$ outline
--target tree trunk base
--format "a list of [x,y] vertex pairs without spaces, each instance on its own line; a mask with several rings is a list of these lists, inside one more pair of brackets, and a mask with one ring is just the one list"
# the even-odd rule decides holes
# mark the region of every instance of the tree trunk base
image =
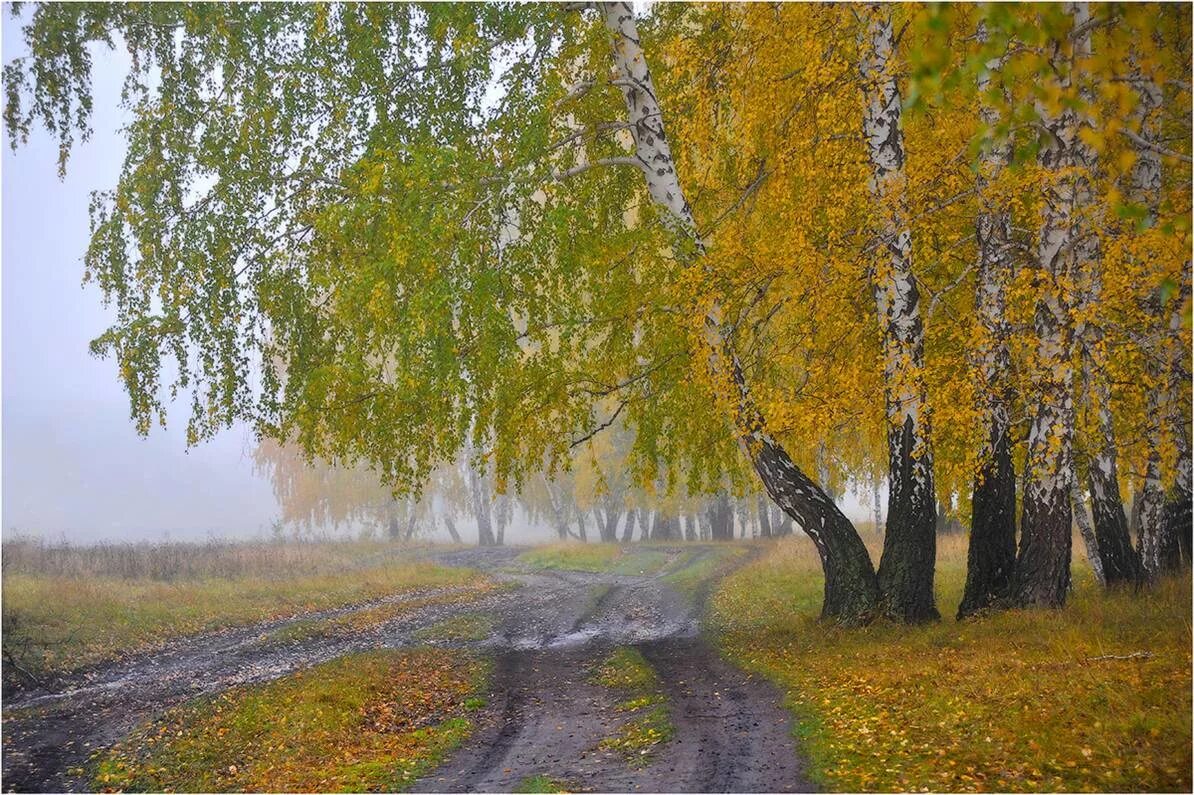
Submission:
[[1012,580],[1016,557],[1015,516],[1016,494],[1015,472],[1010,453],[1010,437],[1005,429],[999,436],[974,485],[971,529],[969,543],[966,587],[956,616],[960,619],[995,606],[999,600],[1007,596]]

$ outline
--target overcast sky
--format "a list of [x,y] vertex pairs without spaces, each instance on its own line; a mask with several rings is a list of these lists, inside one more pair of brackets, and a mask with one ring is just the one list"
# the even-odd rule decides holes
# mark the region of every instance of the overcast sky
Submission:
[[[0,282],[2,293],[3,484],[0,517],[5,535],[14,530],[74,540],[149,538],[200,538],[210,533],[226,536],[255,535],[278,514],[269,482],[254,475],[251,458],[252,440],[243,429],[233,429],[208,444],[186,451],[184,429],[188,406],[179,404],[166,431],[156,427],[146,440],[135,434],[114,362],[91,358],[87,344],[108,326],[112,313],[104,308],[98,288],[81,286],[82,259],[88,240],[88,204],[90,191],[114,187],[125,149],[118,131],[125,118],[117,106],[125,62],[123,54],[98,50],[95,65],[95,109],[92,140],[73,151],[65,180],[56,177],[57,148],[52,139],[41,130],[14,153],[5,140],[2,161],[2,242]],[[18,25],[11,22],[4,6],[3,63],[24,52]]]

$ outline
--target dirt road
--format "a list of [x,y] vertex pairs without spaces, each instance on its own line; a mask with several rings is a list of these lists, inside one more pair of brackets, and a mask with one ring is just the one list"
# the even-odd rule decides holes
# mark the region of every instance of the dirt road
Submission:
[[[442,767],[415,785],[417,791],[510,791],[531,776],[546,776],[582,791],[796,791],[810,788],[792,740],[791,725],[774,688],[727,665],[700,636],[701,583],[678,589],[676,572],[709,565],[710,549],[676,547],[650,572],[622,574],[524,569],[515,565],[516,549],[458,550],[436,556],[441,563],[482,568],[517,587],[500,589],[466,603],[431,604],[405,612],[385,624],[348,636],[300,636],[289,643],[276,642],[278,630],[305,621],[374,608],[388,600],[181,639],[153,653],[130,657],[44,687],[9,694],[4,703],[3,788],[7,791],[80,791],[89,787],[82,768],[92,753],[122,739],[138,724],[185,700],[243,684],[264,681],[355,651],[427,642],[420,632],[454,615],[483,613],[493,620],[486,638],[464,642],[494,657],[491,697],[476,732]],[[674,737],[654,751],[646,765],[635,765],[600,744],[629,719],[615,709],[619,695],[594,683],[590,673],[611,649],[624,645],[637,647],[659,676],[675,729]],[[443,590],[393,596],[389,601],[412,600],[449,593]]]

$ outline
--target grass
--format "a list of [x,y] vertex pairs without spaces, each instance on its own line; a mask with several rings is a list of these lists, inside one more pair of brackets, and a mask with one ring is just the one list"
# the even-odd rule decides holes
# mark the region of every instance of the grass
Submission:
[[339,540],[277,541],[135,542],[103,542],[85,545],[49,542],[43,539],[17,536],[5,539],[2,546],[4,572],[71,578],[114,578],[132,580],[170,581],[251,576],[273,578],[335,572],[374,564],[400,551],[409,551],[412,547],[377,541]]
[[615,544],[580,544],[558,543],[536,547],[523,553],[516,558],[516,562],[533,569],[551,569],[596,572],[609,572],[623,555],[622,548]]
[[702,587],[747,552],[744,547],[725,544],[719,544],[711,547],[708,554],[693,560],[696,554],[694,550],[686,550],[682,558],[664,578],[673,588],[690,597],[694,597],[700,592]]
[[102,790],[209,792],[395,791],[404,789],[462,742],[472,729],[470,714],[488,674],[488,666],[477,657],[424,648],[411,651],[378,651],[344,657],[263,685],[239,688],[174,709],[161,720],[141,728],[97,763],[92,784]]
[[583,544],[578,543],[557,543],[534,548],[517,557],[517,562],[531,569],[551,569],[627,575],[651,575],[657,573],[670,563],[674,556],[665,551],[638,544],[627,546],[614,543]]
[[327,636],[327,622],[319,619],[301,619],[282,626],[267,633],[262,640],[281,645],[303,642],[314,638]]
[[[5,660],[34,675],[74,669],[154,645],[177,636],[365,602],[382,596],[431,587],[464,586],[480,590],[488,581],[475,571],[377,556],[358,544],[326,544],[324,550],[315,550],[292,571],[280,571],[263,562],[261,571],[249,569],[231,576],[209,576],[201,566],[199,574],[166,581],[147,576],[129,577],[82,573],[69,575],[21,568],[3,573],[3,645]],[[280,629],[282,641],[302,639],[302,633],[319,629],[310,625]],[[375,621],[386,617],[378,613],[344,619],[350,622]],[[282,559],[299,556],[281,552]],[[392,605],[378,610],[403,609]]]
[[659,690],[658,675],[637,649],[630,647],[620,647],[611,653],[594,672],[593,679],[601,685],[621,691],[631,697],[617,705],[617,711],[629,713],[635,716],[619,728],[617,734],[601,741],[600,747],[616,751],[634,765],[648,764],[654,749],[673,738],[675,732],[666,698]]
[[414,639],[420,641],[456,642],[479,641],[487,639],[494,628],[494,620],[492,616],[482,613],[468,613],[445,619],[414,633]]
[[[629,575],[654,575],[666,569],[671,571],[665,578],[674,585],[694,589],[705,579],[714,574],[724,560],[746,552],[741,547],[725,544],[678,542],[624,545],[615,543],[583,544],[579,543],[560,543],[540,546],[523,553],[515,560],[527,568],[580,571]],[[688,566],[698,548],[712,550],[710,555]],[[681,545],[685,548],[678,554],[674,551]]]
[[605,687],[629,691],[641,691],[655,688],[659,681],[654,670],[638,650],[631,647],[620,647],[611,653],[594,672],[594,681]]
[[518,793],[559,793],[568,791],[568,785],[561,781],[542,774],[525,777],[512,791]]
[[[426,607],[467,602],[494,589],[489,582],[481,581],[447,591],[409,598],[352,611],[330,617],[302,619],[275,629],[263,636],[264,641],[282,644],[302,642],[314,638],[323,638],[356,636],[382,625],[398,617]],[[422,641],[482,640],[487,637],[493,621],[476,613],[444,620],[414,633],[414,639]]]
[[[1191,581],[1188,573],[1138,595],[1101,592],[1084,564],[1075,563],[1075,586],[1070,605],[1060,611],[1010,611],[960,623],[949,618],[920,628],[883,624],[848,630],[817,622],[823,584],[815,552],[804,538],[777,542],[766,555],[726,577],[713,597],[710,622],[727,654],[742,666],[762,673],[781,685],[796,716],[816,784],[825,789],[843,791],[929,790],[940,791],[1189,791],[1191,786]],[[937,598],[942,613],[952,613],[960,599],[965,577],[965,537],[942,537],[938,551]]]
[[671,558],[666,552],[645,548],[637,548],[630,551],[624,551],[623,555],[618,559],[610,570],[613,574],[632,575],[654,575],[668,564]]

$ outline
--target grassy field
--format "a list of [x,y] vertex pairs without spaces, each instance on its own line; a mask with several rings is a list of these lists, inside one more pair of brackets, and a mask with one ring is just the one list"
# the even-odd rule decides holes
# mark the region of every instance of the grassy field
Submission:
[[[1083,563],[1076,562],[1074,591],[1070,605],[1061,611],[1014,611],[959,623],[948,617],[936,624],[913,628],[882,624],[860,629],[843,629],[818,623],[822,580],[815,552],[807,539],[795,538],[776,543],[767,554],[722,581],[711,604],[710,623],[724,649],[733,660],[778,682],[797,717],[816,783],[828,790],[1035,791],[1191,791],[1191,581],[1189,573],[1138,594],[1102,594]],[[965,537],[942,537],[938,554],[937,595],[941,612],[951,616],[960,598],[965,579]]]
[[344,657],[263,685],[240,688],[172,710],[165,718],[137,732],[100,761],[93,782],[97,789],[112,791],[246,792],[397,791],[404,789],[467,737],[472,728],[471,714],[481,706],[488,664],[464,653],[421,649],[406,651],[378,651]]
[[532,548],[518,557],[517,562],[529,568],[640,575],[655,573],[668,563],[670,557],[666,552],[639,544],[625,545],[613,543],[584,544],[580,543],[558,543]]
[[709,553],[702,556],[697,554],[696,550],[686,551],[679,562],[663,577],[669,584],[680,592],[694,598],[717,577],[731,567],[737,564],[748,551],[744,545],[729,543],[720,543],[708,547]]
[[524,779],[514,788],[513,793],[550,793],[567,792],[569,788],[567,783],[542,774],[538,774]]
[[[4,545],[3,648],[6,661],[33,675],[77,668],[186,634],[362,602],[389,594],[434,586],[485,586],[486,580],[477,572],[412,561],[385,544],[350,542],[312,544],[127,545],[104,548],[55,548]],[[370,613],[350,620],[363,621],[377,617]]]
[[[641,544],[600,543],[596,544],[559,543],[535,547],[523,553],[516,559],[519,564],[534,569],[551,569],[633,575],[653,575],[667,570],[666,580],[683,590],[689,589],[711,577],[724,562],[746,552],[742,546],[732,543],[694,543],[678,541]],[[711,553],[697,561],[695,553],[699,550],[707,550]]]

